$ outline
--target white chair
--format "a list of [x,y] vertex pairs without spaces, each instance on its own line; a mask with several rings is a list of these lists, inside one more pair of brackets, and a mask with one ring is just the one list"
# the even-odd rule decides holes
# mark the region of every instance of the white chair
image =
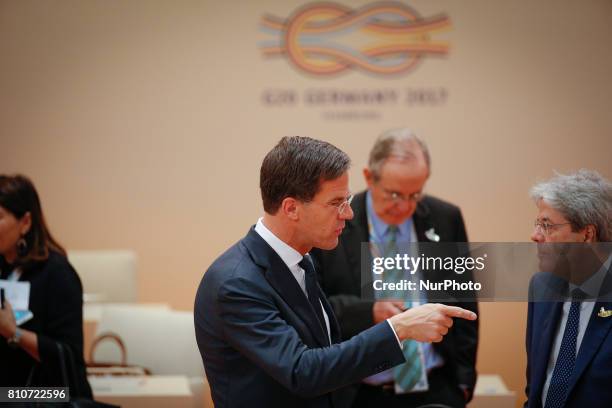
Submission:
[[68,259],[76,270],[83,284],[85,302],[120,303],[129,303],[136,302],[137,298],[136,271],[136,256],[134,252],[126,250],[69,250]]
[[[102,307],[102,314],[96,330],[96,336],[108,332],[116,333],[122,340],[125,346],[127,354],[127,364],[140,366],[150,369],[153,375],[183,375],[189,378],[190,387],[194,396],[194,407],[202,407],[204,403],[204,393],[206,392],[205,375],[201,358],[196,341],[192,312],[178,311],[156,307],[152,308],[142,307],[136,305],[107,305]],[[107,362],[120,362],[120,349],[111,342],[101,342],[93,353],[94,361]]]
[[[96,336],[108,332],[116,333],[122,340],[125,346],[127,354],[127,364],[140,366],[150,369],[153,375],[183,375],[189,378],[191,388],[196,406],[202,406],[205,387],[203,380],[205,375],[201,358],[196,341],[192,312],[178,311],[159,308],[150,308],[127,305],[115,306],[109,305],[103,307],[101,318],[96,330]],[[106,343],[101,342],[96,349],[93,356],[96,361],[105,362],[120,362],[120,349],[111,342]]]

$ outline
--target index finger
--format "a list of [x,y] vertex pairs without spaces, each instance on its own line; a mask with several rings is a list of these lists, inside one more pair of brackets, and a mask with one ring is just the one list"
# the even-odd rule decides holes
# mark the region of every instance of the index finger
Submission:
[[402,311],[406,310],[405,303],[405,301],[392,301],[391,303],[396,307]]
[[455,306],[442,305],[441,312],[448,316],[461,318],[469,320],[476,320],[478,316],[474,312]]

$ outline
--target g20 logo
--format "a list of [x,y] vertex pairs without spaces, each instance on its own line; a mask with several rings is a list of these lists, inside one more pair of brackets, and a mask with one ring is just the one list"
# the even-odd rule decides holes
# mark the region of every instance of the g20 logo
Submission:
[[449,51],[449,43],[442,41],[436,41],[432,38],[435,33],[449,30],[451,25],[448,17],[442,14],[426,18],[421,17],[415,10],[399,2],[376,2],[357,9],[353,9],[336,3],[310,3],[298,9],[286,19],[266,15],[261,19],[262,30],[274,38],[261,42],[260,47],[265,57],[285,57],[298,69],[307,73],[320,76],[329,76],[356,69],[377,75],[391,75],[407,73],[414,69],[420,61],[429,56],[446,56]]

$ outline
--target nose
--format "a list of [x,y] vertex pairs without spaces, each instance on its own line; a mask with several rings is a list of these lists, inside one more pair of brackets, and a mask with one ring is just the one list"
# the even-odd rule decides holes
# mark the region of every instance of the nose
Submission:
[[343,211],[339,214],[341,219],[348,220],[352,219],[354,217],[354,213],[350,205],[347,205]]
[[416,207],[416,201],[411,199],[403,199],[405,200],[398,201],[397,204],[398,207],[402,212],[411,211]]
[[416,202],[409,200],[402,200],[394,203],[394,208],[393,212],[398,216],[406,219],[412,216],[416,209]]
[[545,237],[538,227],[535,227],[530,237],[532,241],[537,243],[541,243],[545,241]]

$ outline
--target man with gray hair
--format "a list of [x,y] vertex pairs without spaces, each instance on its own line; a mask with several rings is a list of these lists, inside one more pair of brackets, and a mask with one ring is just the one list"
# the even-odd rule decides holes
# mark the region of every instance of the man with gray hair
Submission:
[[[460,209],[451,204],[423,193],[431,171],[431,158],[426,144],[408,129],[396,129],[381,134],[371,150],[368,165],[363,171],[368,190],[355,195],[352,205],[354,218],[346,221],[346,227],[340,236],[337,248],[331,251],[313,250],[313,256],[318,263],[323,290],[328,296],[339,322],[343,339],[348,339],[419,302],[379,300],[374,296],[362,296],[361,267],[361,242],[369,242],[385,246],[389,243],[444,242],[467,242],[467,235]],[[347,397],[354,406],[417,407],[428,404],[441,404],[452,407],[464,407],[471,398],[476,379],[475,363],[478,338],[478,323],[457,321],[442,342],[437,344],[419,343],[417,363],[412,359],[399,369],[390,370],[368,378],[354,388],[351,396]],[[464,308],[477,312],[477,303],[461,303]],[[363,285],[366,290],[372,291],[372,286]]]
[[[552,251],[565,257],[560,261],[575,253],[586,254],[585,248],[591,249],[590,254],[595,262],[583,260],[579,269],[564,275],[563,292],[565,301],[544,301],[535,297],[529,302],[526,342],[528,360],[526,393],[528,399],[524,407],[535,408],[576,408],[580,407],[601,408],[612,406],[612,388],[610,384],[612,364],[612,303],[609,297],[609,291],[612,284],[610,246],[604,243],[612,242],[612,184],[595,171],[583,169],[568,175],[558,174],[550,180],[538,184],[532,188],[531,195],[537,205],[538,213],[531,239],[540,245],[538,249],[540,258],[544,257]],[[540,277],[536,275],[529,290],[533,293]],[[564,243],[560,249],[554,250],[556,243]]]

